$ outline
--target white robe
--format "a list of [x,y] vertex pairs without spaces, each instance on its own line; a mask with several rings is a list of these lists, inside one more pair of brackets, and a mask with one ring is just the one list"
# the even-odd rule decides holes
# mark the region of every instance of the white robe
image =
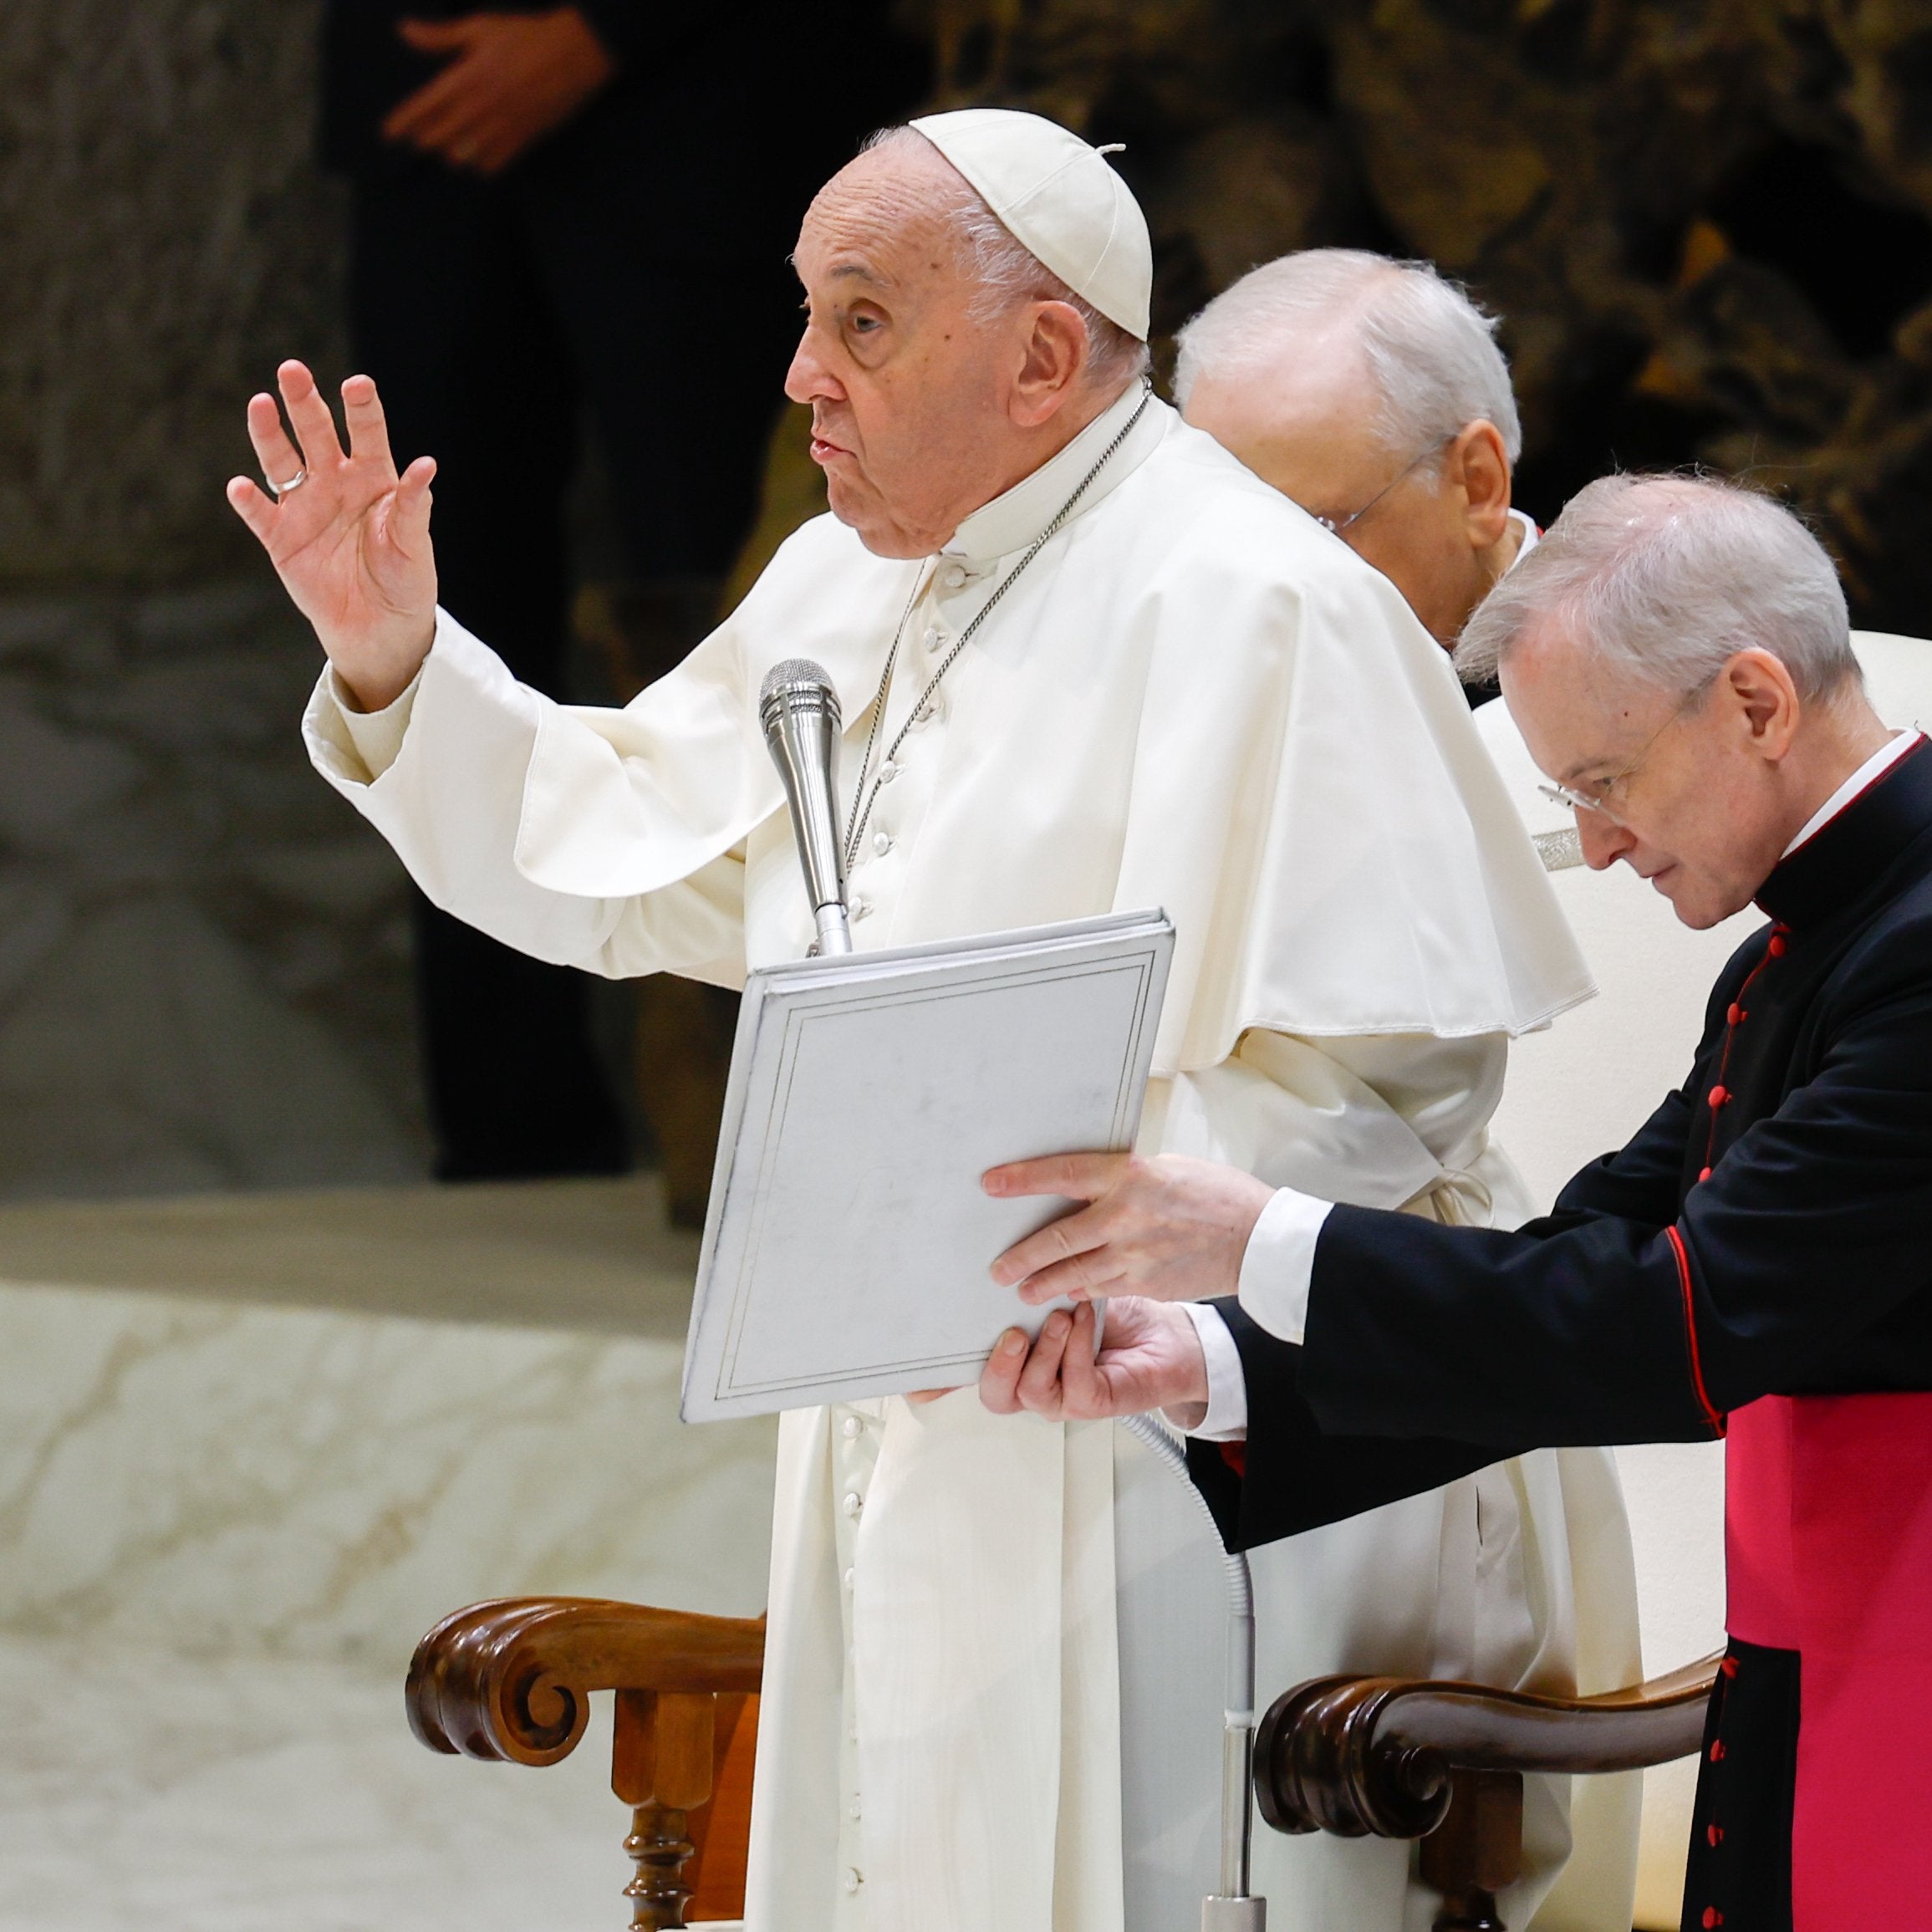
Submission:
[[[966,648],[895,761],[852,878],[855,944],[871,948],[1161,905],[1178,930],[1143,1144],[1225,1151],[1259,1171],[1333,1197],[1483,1217],[1510,1175],[1485,1141],[1507,1040],[1588,994],[1588,979],[1440,654],[1384,579],[1157,402]],[[791,1414],[782,1422],[747,1927],[756,1932],[1111,1932],[1146,1921],[1124,1896],[1113,1428],[990,1417],[967,1391],[921,1409],[897,1400]],[[431,900],[528,953],[616,976],[667,970],[735,985],[750,965],[802,955],[813,935],[779,788],[757,727],[756,692],[771,664],[803,655],[827,665],[844,704],[848,795],[895,626],[912,606],[882,736],[889,742],[943,654],[1133,413],[1129,395],[1037,472],[966,519],[938,559],[879,560],[829,517],[793,537],[732,616],[680,668],[619,712],[558,706],[528,691],[446,615],[417,683],[387,712],[359,717],[325,677],[304,725],[317,765],[388,836]],[[1404,1506],[1399,1532],[1299,1562],[1285,1615],[1343,1649],[1400,1613],[1433,1629],[1441,1591],[1470,1601],[1484,1551],[1460,1533],[1460,1486]],[[1505,1680],[1569,1681],[1578,1655],[1568,1525],[1555,1493],[1526,1480],[1501,1618],[1530,1635],[1504,1646]],[[1377,1868],[1330,1892],[1355,1927],[1397,1926],[1405,1907]]]

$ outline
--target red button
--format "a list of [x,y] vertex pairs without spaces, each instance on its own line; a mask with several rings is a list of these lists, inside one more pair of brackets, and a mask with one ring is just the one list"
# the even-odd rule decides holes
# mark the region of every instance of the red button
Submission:
[[1708,1104],[1714,1111],[1726,1104],[1731,1096],[1728,1090],[1721,1084],[1713,1085],[1708,1094]]
[[1701,1923],[1705,1929],[1715,1928],[1724,1924],[1724,1914],[1714,1907],[1706,1907],[1702,1915]]
[[1720,1843],[1724,1836],[1724,1833],[1721,1827],[1714,1823],[1707,1827],[1707,1841],[1714,1848]]
[[1710,1167],[1705,1166],[1700,1170],[1698,1177],[1700,1182],[1707,1181],[1711,1176],[1713,1170]]
[[1726,1755],[1723,1740],[1720,1739],[1713,1741],[1709,1754],[1710,1761],[1715,1762],[1722,1761]]
[[1735,1027],[1742,1022],[1747,1016],[1741,1005],[1734,1002],[1728,1007],[1727,1022],[1729,1026]]
[[1767,951],[1770,956],[1774,958],[1782,956],[1786,951],[1786,941],[1782,935],[1774,933],[1768,941]]
[[1722,1660],[1720,1667],[1723,1675],[1729,1679],[1735,1679],[1738,1671],[1738,1664],[1736,1657],[1726,1657]]

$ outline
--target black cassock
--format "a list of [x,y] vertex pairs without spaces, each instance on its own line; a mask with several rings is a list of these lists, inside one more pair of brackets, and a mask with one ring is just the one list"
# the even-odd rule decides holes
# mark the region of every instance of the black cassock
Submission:
[[[1513,1232],[1453,1228],[1394,1213],[1337,1206],[1318,1236],[1302,1347],[1267,1336],[1231,1301],[1220,1304],[1242,1357],[1251,1419],[1245,1450],[1191,1445],[1191,1468],[1231,1547],[1251,1547],[1419,1491],[1532,1446],[1711,1439],[1750,1404],[1752,1482],[1763,1488],[1763,1418],[1775,1416],[1786,1486],[1766,1519],[1786,1523],[1790,1419],[1884,1417],[1910,1452],[1839,1455],[1838,1498],[1812,1503],[1797,1557],[1797,1588],[1846,1589],[1867,1563],[1872,1593],[1891,1598],[1885,1683],[1916,1709],[1932,1669],[1932,1573],[1924,1565],[1932,1480],[1913,1460],[1932,1434],[1932,1406],[1898,1397],[1851,1405],[1804,1399],[1932,1390],[1932,748],[1922,741],[1774,870],[1757,897],[1771,921],[1738,949],[1715,987],[1692,1073],[1625,1146],[1579,1172],[1547,1216]],[[1888,1731],[1887,1693],[1812,1656],[1811,1644],[1741,1641],[1740,1629],[1787,1628],[1738,1618],[1741,1417],[1730,1448],[1733,1637],[1712,1707],[1700,1778],[1683,1924],[1761,1932],[1792,1925],[1793,1803],[1797,1803],[1799,1929],[1867,1922],[1805,1908],[1807,1873],[1842,1902],[1847,1868],[1873,1869],[1873,1896],[1898,1900],[1915,1891],[1928,1852],[1895,1853],[1882,1833],[1856,1848],[1807,1840],[1814,1772],[1800,1766],[1801,1710],[1863,1748]],[[1882,1811],[1906,1800],[1914,1841],[1931,1841],[1932,1773],[1908,1752],[1900,1773],[1915,1789],[1864,1800]],[[1932,1893],[1917,1891],[1911,1915],[1884,1923],[1932,1923]],[[1840,1536],[1838,1554],[1807,1559],[1818,1533]]]

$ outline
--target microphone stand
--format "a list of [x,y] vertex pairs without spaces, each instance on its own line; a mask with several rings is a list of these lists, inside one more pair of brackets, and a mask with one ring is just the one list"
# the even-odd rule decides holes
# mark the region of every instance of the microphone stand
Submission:
[[[1251,1833],[1251,1787],[1256,1677],[1256,1631],[1251,1568],[1244,1553],[1224,1553],[1228,1602],[1225,1687],[1219,1889],[1202,1900],[1200,1932],[1266,1932],[1266,1900],[1250,1894]],[[1188,1475],[1185,1451],[1159,1417],[1147,1413],[1124,1418],[1124,1426],[1200,1498]]]
[[[823,667],[808,660],[787,660],[773,668],[763,681],[760,695],[761,724],[786,792],[818,937],[813,953],[828,956],[851,952],[843,850],[838,836],[835,770],[842,722],[836,691]],[[1250,1896],[1251,1752],[1255,1715],[1256,1645],[1251,1576],[1246,1556],[1234,1552],[1225,1556],[1229,1603],[1225,1694],[1219,1891],[1202,1901],[1201,1932],[1266,1932],[1266,1900]],[[1191,1491],[1184,1450],[1158,1418],[1145,1414],[1125,1418],[1125,1427]]]

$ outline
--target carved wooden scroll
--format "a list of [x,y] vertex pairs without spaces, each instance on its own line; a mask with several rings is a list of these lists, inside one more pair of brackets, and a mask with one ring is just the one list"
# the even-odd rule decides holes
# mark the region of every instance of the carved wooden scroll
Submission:
[[1521,1777],[1526,1772],[1608,1773],[1660,1763],[1697,1751],[1718,1660],[1715,1657],[1635,1688],[1585,1699],[1553,1698],[1460,1684],[1343,1675],[1310,1680],[1278,1698],[1257,1728],[1253,1770],[1257,1804],[1266,1822],[1281,1832],[1425,1839],[1422,1875],[1445,1896],[1438,1932],[1503,1932],[1494,1896],[1517,1876],[1521,1849]]
[[418,1644],[405,1690],[410,1723],[421,1742],[439,1751],[544,1766],[568,1756],[584,1736],[591,1692],[615,1691],[612,1787],[634,1813],[624,1848],[636,1868],[625,1895],[633,1902],[633,1932],[683,1927],[691,1904],[706,1917],[736,1916],[742,1904],[744,1827],[764,1644],[764,1619],[720,1618],[596,1599],[543,1598],[501,1600],[472,1606],[443,1620]]

